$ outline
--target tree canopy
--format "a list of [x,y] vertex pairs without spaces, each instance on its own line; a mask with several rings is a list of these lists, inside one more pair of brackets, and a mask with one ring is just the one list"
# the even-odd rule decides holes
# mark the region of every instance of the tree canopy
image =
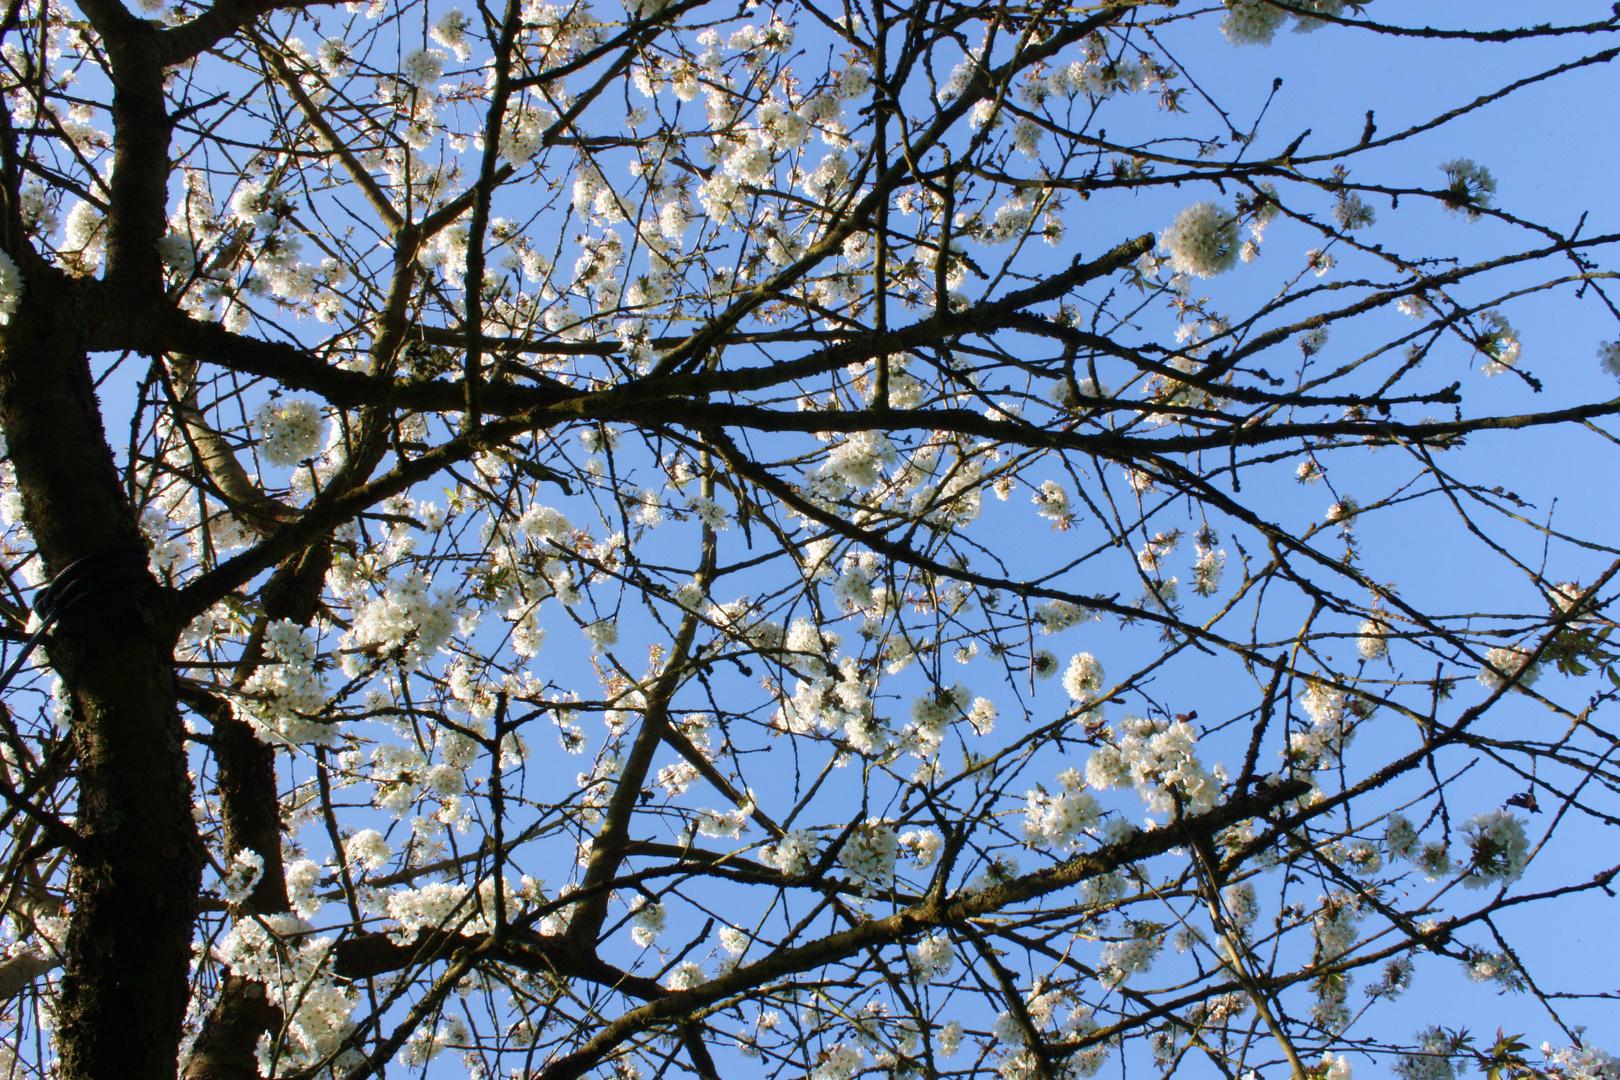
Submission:
[[[0,683],[0,1060],[8,1077],[232,1078],[941,1077],[1060,1080],[1117,1068],[1213,1077],[1616,1080],[1613,998],[1583,961],[1613,922],[1620,665],[1610,639],[1620,564],[1610,504],[1620,346],[1604,340],[1620,221],[1498,183],[1491,142],[1457,153],[1517,100],[1609,73],[1620,13],[1590,2],[1546,6],[1567,24],[1487,25],[1458,7],[1335,0],[902,0],[356,1],[8,0],[0,27],[0,630],[7,672]],[[1369,57],[1357,80],[1286,86],[1268,64],[1328,64]],[[1436,92],[1418,64],[1490,72],[1483,92]],[[1365,107],[1392,64],[1419,82],[1396,112]],[[1555,154],[1599,135],[1551,122]]]

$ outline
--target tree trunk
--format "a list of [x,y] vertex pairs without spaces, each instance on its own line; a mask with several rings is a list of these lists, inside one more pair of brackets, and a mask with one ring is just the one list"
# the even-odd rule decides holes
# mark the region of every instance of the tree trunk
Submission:
[[[143,569],[134,581],[93,593],[64,615],[49,640],[49,658],[68,691],[78,766],[77,841],[69,897],[71,914],[57,1030],[62,1077],[71,1079],[172,1080],[188,995],[190,943],[202,861],[172,670],[172,652],[177,632],[166,593]],[[104,433],[83,341],[86,321],[76,283],[38,265],[30,266],[20,309],[0,340],[0,414],[24,503],[24,513],[49,574],[58,573],[71,562],[141,538]]]

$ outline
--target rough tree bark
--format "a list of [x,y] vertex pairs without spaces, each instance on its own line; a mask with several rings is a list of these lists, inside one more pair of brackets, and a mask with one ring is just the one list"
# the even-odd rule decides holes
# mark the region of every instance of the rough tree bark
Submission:
[[[49,640],[50,659],[66,686],[78,766],[79,809],[74,823],[70,926],[59,1016],[61,1068],[63,1077],[171,1078],[187,1000],[190,945],[203,853],[192,813],[191,787],[172,667],[172,650],[179,627],[163,590],[143,568],[130,583],[97,592],[63,616]],[[120,486],[92,384],[84,333],[86,320],[77,284],[45,266],[30,266],[28,293],[0,342],[0,415],[30,526],[49,575],[121,544],[142,543],[137,520]]]

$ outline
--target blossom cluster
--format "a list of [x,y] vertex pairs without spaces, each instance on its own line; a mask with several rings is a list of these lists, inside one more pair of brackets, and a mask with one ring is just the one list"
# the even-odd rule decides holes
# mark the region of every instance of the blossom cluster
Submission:
[[1153,812],[1166,815],[1199,814],[1214,807],[1224,784],[1224,773],[1218,765],[1213,772],[1205,769],[1196,755],[1197,735],[1189,723],[1127,716],[1119,725],[1111,741],[1092,753],[1085,768],[1086,781],[1095,789],[1134,788]]
[[[1543,1043],[1542,1052],[1546,1059],[1548,1071],[1564,1080],[1620,1080],[1620,1060],[1601,1048],[1583,1040],[1579,1040],[1571,1045],[1556,1047],[1549,1043]],[[1584,1034],[1580,1029],[1576,1029],[1577,1036]]]
[[332,741],[335,737],[333,726],[315,719],[330,698],[330,691],[319,661],[317,643],[306,630],[290,620],[278,620],[268,627],[264,636],[264,648],[268,662],[261,664],[243,686],[235,704],[237,711],[253,724],[263,737],[294,743]]
[[1072,849],[1080,845],[1087,834],[1101,820],[1101,809],[1094,796],[1085,789],[1085,778],[1078,770],[1068,769],[1058,777],[1061,788],[1055,795],[1040,788],[1029,791],[1026,796],[1027,807],[1024,818],[1023,831],[1026,842],[1036,848]]
[[1311,726],[1303,732],[1290,732],[1288,754],[1292,761],[1305,768],[1327,769],[1338,764],[1341,753],[1354,737],[1355,727],[1348,719],[1344,692],[1313,681],[1299,699],[1301,707],[1310,718]]
[[869,819],[855,827],[839,853],[839,863],[862,888],[864,894],[873,895],[891,885],[893,881],[897,848],[897,834],[892,824],[882,819]]
[[1466,887],[1477,888],[1496,883],[1509,884],[1517,880],[1523,873],[1530,849],[1522,821],[1506,810],[1496,810],[1473,816],[1464,828],[1465,841],[1470,850],[1470,859],[1461,880]]
[[[1203,278],[1211,277],[1230,269],[1236,264],[1240,253],[1238,233],[1239,219],[1236,214],[1218,207],[1214,202],[1201,201],[1181,211],[1170,226],[1161,234],[1161,247],[1168,253],[1171,265],[1175,271]],[[1269,10],[1276,10],[1262,3]]]
[[1271,43],[1277,30],[1293,15],[1297,19],[1296,32],[1307,32],[1324,25],[1324,20],[1312,16],[1325,15],[1335,17],[1343,15],[1346,0],[1291,0],[1285,5],[1271,3],[1267,0],[1227,0],[1227,13],[1219,26],[1229,42],[1236,45],[1258,44],[1267,45]]
[[1531,653],[1524,648],[1508,646],[1498,646],[1490,649],[1486,655],[1486,661],[1478,675],[1478,681],[1488,689],[1495,690],[1505,685],[1510,679],[1514,680],[1515,689],[1526,690],[1536,682],[1541,672],[1540,664],[1531,662]]
[[364,1059],[358,1048],[343,1048],[353,1028],[351,1015],[359,1002],[358,989],[334,983],[328,959],[335,942],[331,937],[314,937],[312,926],[293,915],[275,914],[240,918],[217,945],[214,955],[237,975],[260,983],[270,1003],[284,1011],[282,1030],[262,1036],[257,1049],[261,1070],[268,1074],[271,1061],[279,1061],[282,1066],[305,1067],[337,1057],[337,1061],[352,1068]]

